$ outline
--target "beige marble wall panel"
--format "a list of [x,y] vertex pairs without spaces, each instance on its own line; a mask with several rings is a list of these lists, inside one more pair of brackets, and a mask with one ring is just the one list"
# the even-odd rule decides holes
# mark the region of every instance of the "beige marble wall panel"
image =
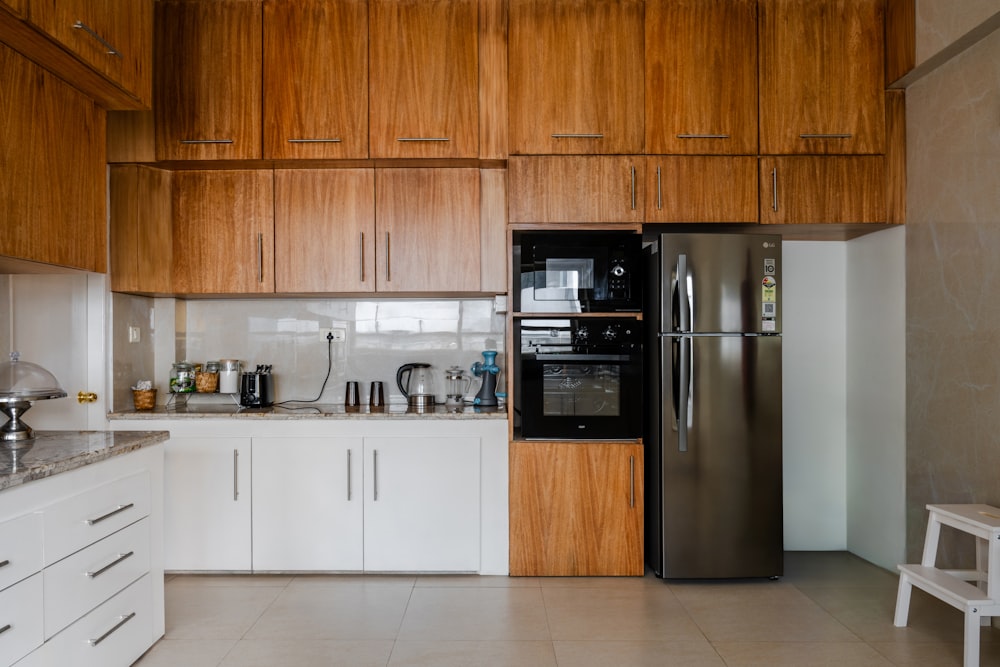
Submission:
[[916,63],[920,64],[946,47],[1000,11],[996,0],[916,0]]

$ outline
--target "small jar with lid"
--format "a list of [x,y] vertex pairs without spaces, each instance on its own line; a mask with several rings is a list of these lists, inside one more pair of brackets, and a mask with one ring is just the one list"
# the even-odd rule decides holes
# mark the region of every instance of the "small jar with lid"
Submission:
[[172,365],[169,387],[171,393],[193,393],[195,390],[195,375],[194,366],[188,362],[177,362]]

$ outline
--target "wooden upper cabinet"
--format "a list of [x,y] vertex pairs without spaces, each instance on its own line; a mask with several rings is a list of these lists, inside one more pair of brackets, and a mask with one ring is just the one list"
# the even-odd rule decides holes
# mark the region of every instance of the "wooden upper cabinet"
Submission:
[[7,8],[15,14],[23,17],[27,11],[27,0],[0,0],[0,5],[1,5]]
[[0,219],[3,229],[0,239],[0,255],[97,272],[105,272],[107,249],[105,130],[105,112],[84,95],[4,45],[0,44],[0,76],[5,92],[0,97]]
[[508,161],[509,195],[509,223],[633,223],[642,223],[644,214],[642,190],[644,158],[629,156],[512,156]]
[[119,85],[144,103],[150,104],[152,95],[152,50],[153,0],[31,0],[29,8],[29,20],[94,69]]
[[646,152],[650,154],[757,154],[757,0],[647,0],[645,7],[645,122]]
[[761,224],[820,223],[885,223],[887,219],[885,162],[883,156],[788,156],[784,157],[762,157],[759,164],[761,189],[760,220]]
[[760,154],[879,154],[885,151],[884,76],[884,0],[759,0],[760,65]]
[[370,153],[373,158],[450,158],[477,157],[479,153],[478,78],[478,0],[371,0],[369,6],[370,72]]
[[480,173],[478,169],[456,168],[394,168],[376,170],[376,232],[378,241],[376,286],[379,292],[480,292]]
[[156,156],[158,160],[238,159],[261,159],[262,0],[159,0],[156,4],[156,27],[154,44],[155,86]]
[[327,159],[368,157],[368,3],[364,0],[264,0],[263,84],[264,88],[264,157],[271,159]]
[[709,223],[756,223],[758,219],[758,165],[756,156],[649,156],[646,165],[646,222]]
[[509,114],[511,154],[635,154],[643,151],[643,1],[636,0],[511,0],[509,7]]
[[374,168],[358,169],[275,170],[275,291],[281,293],[352,292],[373,292],[375,288],[375,197]]
[[171,172],[142,165],[129,164],[110,166],[110,289],[117,292],[168,293],[172,291],[171,269],[172,259]]
[[173,218],[173,257],[172,270],[174,291],[181,294],[226,294],[269,293],[274,291],[273,220],[274,213],[273,174],[271,170],[186,170],[173,172],[172,204]]

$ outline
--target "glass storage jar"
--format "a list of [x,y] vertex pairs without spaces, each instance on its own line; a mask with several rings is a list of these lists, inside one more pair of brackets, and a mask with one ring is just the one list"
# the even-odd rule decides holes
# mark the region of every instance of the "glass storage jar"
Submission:
[[171,393],[193,393],[195,390],[195,375],[194,366],[188,362],[177,362],[172,365],[169,387]]

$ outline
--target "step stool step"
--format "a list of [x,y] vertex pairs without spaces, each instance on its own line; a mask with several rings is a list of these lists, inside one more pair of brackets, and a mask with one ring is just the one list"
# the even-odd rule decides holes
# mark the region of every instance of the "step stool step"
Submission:
[[902,574],[906,576],[913,585],[935,596],[959,610],[966,611],[974,607],[992,606],[995,602],[990,599],[984,591],[969,583],[961,580],[935,567],[912,564],[905,564],[897,566]]

